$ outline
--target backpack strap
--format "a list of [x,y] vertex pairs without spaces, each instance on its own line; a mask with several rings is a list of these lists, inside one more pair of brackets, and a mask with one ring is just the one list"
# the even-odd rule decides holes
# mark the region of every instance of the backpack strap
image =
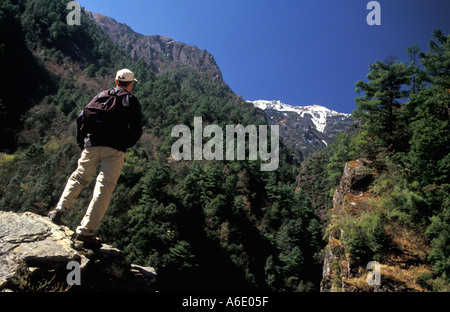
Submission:
[[125,96],[122,100],[122,105],[125,107],[129,107],[130,99],[129,101],[130,95],[130,93],[122,88],[118,87],[109,89],[108,94],[116,97]]

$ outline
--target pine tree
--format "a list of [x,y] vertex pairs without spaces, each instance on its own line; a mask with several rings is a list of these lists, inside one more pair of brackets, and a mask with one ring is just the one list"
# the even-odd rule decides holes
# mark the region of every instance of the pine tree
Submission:
[[412,134],[410,142],[411,147],[409,152],[408,159],[413,175],[421,180],[421,184],[426,185],[434,182],[441,183],[450,183],[450,133],[449,129],[450,111],[450,71],[449,67],[450,59],[450,34],[446,37],[439,31],[435,31],[434,36],[435,39],[430,42],[429,52],[421,54],[422,62],[424,66],[425,81],[428,83],[427,87],[416,94],[412,95],[410,103],[414,108],[414,115],[412,118]]
[[395,151],[399,145],[398,136],[398,131],[402,131],[402,126],[399,121],[400,110],[404,100],[408,97],[409,93],[406,87],[410,85],[411,77],[407,65],[403,63],[395,61],[392,57],[384,62],[378,61],[370,66],[370,72],[367,76],[368,82],[363,81],[359,81],[355,84],[357,93],[364,92],[364,97],[355,98],[357,106],[354,116],[361,119],[363,123],[363,127],[367,128],[369,134],[380,149],[386,149],[391,151]]

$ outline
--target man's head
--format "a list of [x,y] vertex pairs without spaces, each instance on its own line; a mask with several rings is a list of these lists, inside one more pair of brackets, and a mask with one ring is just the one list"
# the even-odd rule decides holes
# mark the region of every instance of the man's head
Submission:
[[132,89],[134,84],[134,81],[138,81],[134,78],[134,73],[128,69],[122,69],[117,72],[115,81],[116,85],[117,86],[122,88],[128,91],[129,93]]

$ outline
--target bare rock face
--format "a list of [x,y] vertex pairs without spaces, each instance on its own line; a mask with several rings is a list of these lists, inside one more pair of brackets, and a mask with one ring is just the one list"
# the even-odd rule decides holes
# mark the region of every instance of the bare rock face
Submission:
[[[49,218],[36,215],[28,212],[21,214],[0,211],[0,291],[116,291],[154,291],[156,274],[152,268],[146,268],[129,264],[121,251],[108,245],[104,245],[98,250],[75,250],[72,245],[72,238],[73,232],[67,227],[54,224]],[[74,263],[78,265],[79,273],[78,284],[70,283],[69,275],[74,268],[69,265]]]
[[364,198],[363,196],[374,179],[374,171],[368,167],[367,161],[360,159],[357,160],[346,163],[341,181],[334,194],[333,205],[336,210],[342,210],[349,205],[356,206],[359,202],[354,200],[355,196],[358,198]]
[[[335,190],[333,200],[333,208],[329,211],[330,219],[328,227],[328,243],[324,251],[323,277],[321,283],[321,292],[419,292],[424,291],[420,281],[421,277],[432,272],[427,257],[430,246],[423,229],[404,222],[393,214],[388,218],[389,207],[384,206],[383,202],[389,195],[383,197],[373,191],[372,186],[379,173],[373,168],[377,165],[362,158],[346,163],[340,184]],[[375,252],[364,245],[368,239],[374,239],[374,231],[378,231],[377,238],[380,245],[377,258],[372,258]],[[362,227],[366,221],[365,230],[369,235],[356,236],[352,231],[358,232]],[[367,218],[379,218],[378,224],[368,226]],[[359,256],[365,257],[363,261],[354,255],[359,250]],[[353,242],[354,250],[348,245],[353,237]],[[360,239],[355,245],[355,236]]]
[[130,27],[102,14],[95,13],[85,10],[86,15],[104,30],[113,42],[119,45],[121,49],[136,59],[142,58],[147,64],[156,74],[168,72],[177,69],[181,65],[196,69],[207,74],[213,79],[223,81],[222,74],[213,56],[205,50],[202,50],[195,46],[191,46],[160,35],[153,35],[149,36],[136,33]]
[[334,192],[333,201],[333,207],[331,212],[332,218],[330,225],[332,229],[329,233],[327,246],[325,250],[323,270],[323,277],[321,283],[321,292],[349,291],[350,286],[345,282],[352,276],[351,269],[351,262],[348,254],[345,249],[345,241],[343,236],[343,230],[334,225],[334,220],[345,214],[357,214],[364,210],[370,195],[367,191],[373,180],[375,172],[370,168],[370,164],[365,159],[360,159],[346,163],[340,183]]
[[72,234],[68,228],[58,226],[52,223],[50,219],[46,219],[30,213],[21,214],[17,214],[5,212],[0,212],[0,289],[13,277],[21,264],[24,263],[28,266],[33,267],[37,267],[43,265],[57,267],[65,265],[72,261],[81,261],[81,257],[76,251],[71,248],[71,244],[70,235]]

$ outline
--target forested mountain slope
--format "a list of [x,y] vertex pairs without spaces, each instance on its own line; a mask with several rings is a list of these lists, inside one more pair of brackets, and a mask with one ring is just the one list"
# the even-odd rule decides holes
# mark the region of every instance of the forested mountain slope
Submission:
[[[356,98],[357,108],[354,115],[361,121],[353,132],[343,134],[327,147],[297,166],[284,146],[280,145],[280,164],[275,172],[260,171],[261,161],[176,161],[171,158],[172,130],[176,124],[194,128],[194,117],[202,117],[203,125],[267,125],[264,113],[235,95],[221,79],[211,78],[211,72],[188,64],[178,64],[155,74],[155,68],[140,58],[131,56],[84,13],[80,25],[66,25],[67,2],[62,0],[5,0],[0,3],[0,57],[2,68],[13,68],[10,75],[0,83],[0,110],[2,141],[0,160],[0,210],[19,212],[29,211],[44,215],[55,205],[69,176],[75,168],[80,153],[75,143],[75,118],[88,101],[100,91],[113,86],[115,71],[125,67],[132,69],[139,80],[133,93],[141,100],[144,117],[144,134],[137,146],[127,151],[127,160],[109,209],[98,232],[103,241],[123,250],[130,262],[156,268],[160,290],[230,290],[319,291],[322,277],[322,266],[330,234],[342,228],[346,259],[355,268],[364,268],[369,259],[388,265],[398,229],[408,229],[408,235],[426,239],[419,258],[428,269],[414,277],[422,290],[448,290],[449,260],[449,118],[450,75],[448,70],[450,37],[437,31],[427,53],[410,47],[411,61],[404,63],[394,60],[378,61],[370,66],[367,80],[355,84],[363,96]],[[344,215],[338,220],[334,215],[332,197],[341,180],[346,162],[365,158],[377,174],[368,189],[376,200],[363,215]],[[83,216],[90,198],[87,189],[64,217],[63,222],[73,229]],[[406,269],[413,269],[416,263],[406,263]]]
[[[74,138],[74,121],[83,106],[100,91],[112,86],[116,70],[125,67],[132,68],[139,80],[134,92],[143,106],[145,132],[138,145],[127,152],[127,160],[107,214],[98,233],[103,240],[123,250],[132,263],[155,267],[158,273],[161,290],[233,290],[246,289],[281,290],[318,289],[321,265],[312,258],[322,245],[320,225],[308,199],[300,192],[295,192],[298,169],[291,164],[285,149],[281,146],[279,169],[274,172],[261,172],[260,161],[173,161],[170,156],[172,143],[171,130],[176,125],[183,124],[193,129],[194,117],[202,117],[204,126],[215,123],[225,129],[226,125],[265,125],[264,114],[235,95],[221,79],[211,79],[209,73],[181,65],[166,74],[156,75],[143,60],[131,57],[114,44],[106,33],[84,14],[81,19],[81,26],[68,26],[65,21],[67,13],[65,1],[45,0],[14,1],[10,0],[1,3],[2,23],[14,26],[15,33],[5,31],[2,37],[2,61],[6,58],[16,65],[22,60],[14,58],[14,45],[19,46],[37,68],[27,67],[25,78],[43,75],[48,78],[35,81],[35,91],[28,92],[23,84],[17,88],[27,101],[12,100],[2,84],[2,119],[15,118],[16,124],[10,127],[12,144],[5,145],[1,154],[0,209],[10,211],[29,211],[44,215],[56,203],[70,174],[74,170],[79,154]],[[75,228],[84,213],[90,193],[85,191],[64,218],[65,224]]]

